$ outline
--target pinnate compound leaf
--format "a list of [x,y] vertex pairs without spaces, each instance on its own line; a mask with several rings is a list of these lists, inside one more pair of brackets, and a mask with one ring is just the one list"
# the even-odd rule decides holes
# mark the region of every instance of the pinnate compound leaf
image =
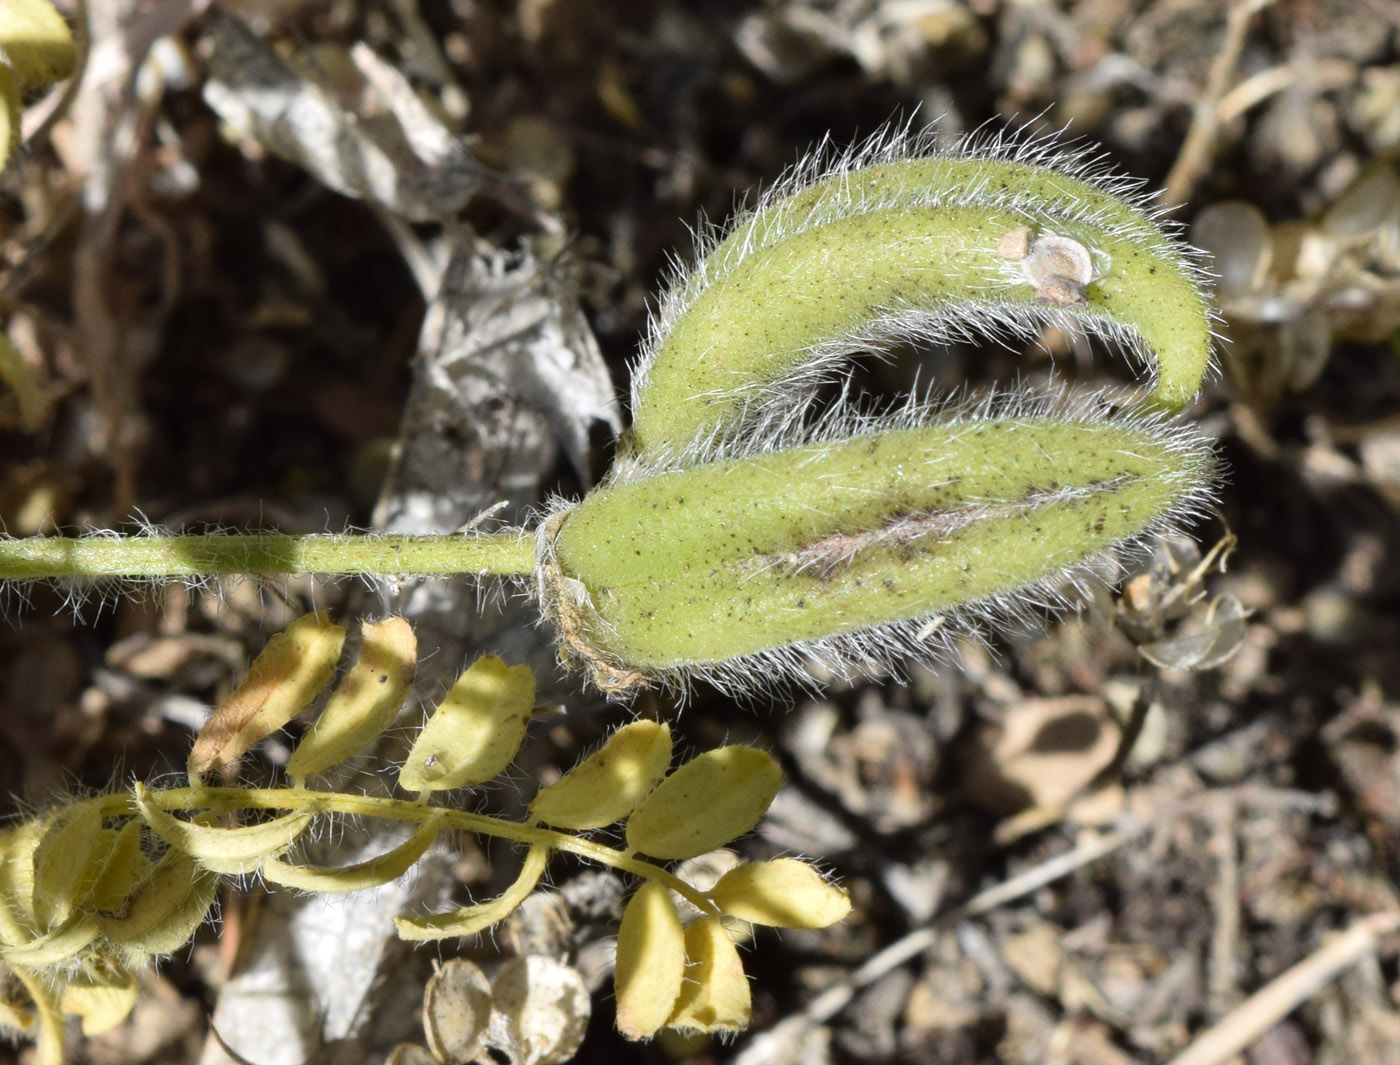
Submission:
[[398,936],[407,941],[436,940],[477,934],[502,920],[515,910],[534,889],[542,876],[550,851],[547,844],[533,844],[528,851],[520,873],[516,880],[502,895],[486,903],[463,907],[450,913],[420,916],[397,916],[394,920]]
[[355,664],[341,680],[319,716],[292,753],[285,770],[294,777],[322,771],[354,755],[390,725],[401,708],[416,671],[417,640],[413,630],[402,617],[391,617],[362,626],[362,645]]
[[436,837],[440,827],[440,818],[431,817],[418,826],[407,840],[388,851],[353,865],[335,868],[321,868],[302,866],[284,862],[274,857],[265,858],[260,866],[262,878],[272,883],[302,891],[318,893],[334,893],[358,891],[388,883],[403,875],[426,851]]
[[498,656],[484,655],[460,676],[422,728],[399,775],[400,786],[411,792],[444,790],[492,780],[508,767],[522,744],[535,699],[535,679],[528,666],[508,667]]
[[776,762],[762,750],[742,745],[732,745],[705,752],[666,777],[638,807],[626,824],[626,840],[631,849],[664,860],[694,857],[723,845],[751,830],[765,813],[781,785],[781,772]]
[[680,996],[686,960],[685,936],[678,913],[667,889],[655,881],[648,881],[638,889],[626,906],[619,929],[614,984],[617,1003],[617,1028],[629,1040],[649,1039],[668,1021]]
[[342,650],[346,629],[330,622],[325,614],[315,613],[300,617],[282,632],[273,637],[251,665],[244,681],[207,721],[196,740],[187,764],[190,774],[198,774],[237,760],[256,744],[284,726],[314,700],[329,682]]
[[721,921],[714,918],[704,918],[691,924],[684,933],[687,962],[681,994],[667,1023],[670,1028],[708,1032],[741,1030],[747,1026],[751,1013],[751,993],[736,946]]
[[650,721],[637,721],[618,729],[601,748],[552,785],[541,790],[530,804],[530,814],[540,821],[563,829],[584,830],[607,826],[629,815],[665,775],[673,755],[669,725]]
[[792,858],[780,858],[771,861],[742,863],[726,873],[710,892],[710,897],[723,912],[751,923],[784,928],[819,929],[846,918],[852,907],[846,891],[826,882],[808,863]]

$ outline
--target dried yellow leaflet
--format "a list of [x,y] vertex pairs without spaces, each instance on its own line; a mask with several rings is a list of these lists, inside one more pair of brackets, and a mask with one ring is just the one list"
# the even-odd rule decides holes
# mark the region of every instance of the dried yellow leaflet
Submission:
[[527,666],[507,667],[501,658],[486,654],[461,675],[423,727],[398,777],[401,787],[410,792],[444,790],[492,780],[509,766],[523,741],[535,698],[535,677]]
[[710,892],[711,899],[725,913],[752,923],[775,927],[811,929],[823,928],[845,918],[852,907],[846,891],[826,882],[808,863],[790,858],[781,858],[769,861],[743,863],[726,873]]
[[631,849],[662,859],[689,858],[716,848],[753,829],[770,805],[780,785],[782,775],[776,762],[764,752],[752,747],[733,745],[705,752],[662,781],[641,804],[626,824],[626,840]]
[[47,819],[34,819],[20,823],[0,836],[0,943],[15,945],[28,941],[38,931],[38,922],[33,906],[34,856],[49,823]]
[[408,623],[401,616],[363,625],[361,650],[353,667],[342,679],[319,716],[297,746],[285,769],[295,777],[320,772],[352,756],[388,728],[402,707],[416,671],[417,639]]
[[91,903],[99,911],[116,912],[139,883],[149,875],[152,863],[142,851],[143,821],[131,820],[116,831],[91,897]]
[[62,812],[51,823],[34,854],[34,877],[33,906],[41,927],[49,928],[63,923],[71,913],[74,903],[84,898],[93,887],[112,840],[103,840],[102,815],[99,807],[79,805]]
[[669,726],[650,721],[638,721],[618,729],[601,748],[552,785],[539,791],[530,806],[531,815],[540,821],[560,828],[582,830],[604,827],[628,816],[664,776],[671,762],[672,748]]
[[142,963],[148,956],[170,953],[180,948],[204,920],[214,900],[218,883],[217,875],[200,868],[193,857],[171,848],[153,867],[149,876],[128,898],[122,913],[98,918],[102,933],[111,943],[123,948],[128,960],[134,965]]
[[138,809],[152,830],[173,848],[196,859],[202,867],[212,872],[234,875],[255,871],[264,859],[281,853],[308,827],[317,810],[313,803],[272,820],[235,828],[224,828],[184,821],[161,809],[151,802],[143,787],[138,784],[135,793]]
[[436,837],[440,826],[440,817],[433,816],[422,823],[406,841],[388,851],[353,865],[336,868],[320,868],[295,865],[270,857],[263,860],[260,873],[266,881],[301,891],[320,893],[337,893],[357,891],[385,884],[403,875],[426,851]]
[[99,934],[98,921],[84,915],[75,915],[65,923],[22,945],[5,948],[0,954],[4,961],[10,965],[37,968],[52,966],[70,962],[84,952]]
[[237,760],[256,744],[285,725],[313,701],[328,683],[341,653],[346,629],[330,622],[325,614],[315,613],[298,618],[287,629],[273,637],[251,665],[245,679],[208,720],[196,739],[188,763],[189,773],[198,774]]
[[534,889],[542,875],[551,849],[545,844],[533,844],[527,853],[520,873],[516,880],[502,895],[486,903],[464,907],[450,913],[422,916],[399,916],[394,919],[397,932],[401,939],[412,941],[434,940],[473,935],[483,931],[502,920],[515,910]]
[[747,1026],[751,1013],[750,988],[736,947],[720,920],[705,918],[692,923],[686,930],[685,941],[687,960],[682,991],[666,1026],[682,1030],[715,1031],[739,1031]]
[[40,87],[67,77],[73,70],[76,60],[76,50],[72,34],[66,22],[49,0],[0,0],[0,55],[12,73],[16,84],[22,90]]
[[674,1010],[681,991],[686,961],[685,935],[675,906],[667,889],[653,880],[642,885],[627,904],[619,927],[614,982],[617,1005],[617,1028],[627,1039],[636,1040],[651,1038],[667,1021]]
[[61,1008],[64,1014],[81,1017],[83,1036],[90,1037],[100,1035],[113,1029],[122,1023],[134,1008],[139,990],[136,980],[128,973],[122,973],[125,979],[115,983],[71,983],[64,987],[61,999]]

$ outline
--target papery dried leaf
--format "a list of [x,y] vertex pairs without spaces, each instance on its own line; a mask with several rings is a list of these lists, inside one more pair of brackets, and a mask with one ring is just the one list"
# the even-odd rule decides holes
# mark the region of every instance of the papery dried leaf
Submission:
[[400,939],[411,941],[433,940],[473,935],[481,932],[509,916],[536,887],[544,871],[550,851],[547,844],[533,844],[527,853],[521,871],[516,880],[502,895],[486,903],[463,907],[450,913],[422,916],[398,916],[393,920]]
[[294,865],[273,857],[264,858],[260,867],[261,875],[266,881],[298,890],[322,894],[363,890],[389,882],[401,876],[421,857],[436,838],[441,824],[438,817],[429,817],[407,840],[388,851],[353,865],[336,868],[322,868]]
[[672,748],[669,726],[650,721],[637,721],[618,729],[599,750],[579,764],[556,783],[540,791],[531,803],[530,812],[536,819],[559,828],[582,830],[604,827],[629,815],[663,777],[670,765]]
[[846,917],[852,908],[848,893],[829,883],[808,863],[793,858],[779,858],[771,861],[743,863],[726,873],[710,892],[711,899],[724,913],[752,923],[775,927],[813,929],[824,928]]
[[1138,652],[1159,668],[1174,668],[1192,670],[1212,669],[1222,664],[1236,652],[1244,639],[1249,612],[1237,598],[1227,595],[1214,600],[1207,611],[1201,630],[1182,633],[1167,639],[1141,645]]
[[625,907],[618,934],[614,984],[617,1007],[617,1028],[627,1038],[633,1040],[649,1039],[664,1025],[673,1012],[680,994],[686,959],[685,934],[669,891],[658,883],[649,880],[639,888]]
[[399,783],[406,791],[444,790],[494,779],[510,765],[523,741],[535,698],[535,679],[528,666],[507,667],[499,656],[485,655],[462,674],[422,728],[400,772]]
[[709,1032],[743,1030],[751,1017],[751,997],[749,985],[736,946],[721,921],[713,918],[704,918],[691,924],[684,933],[687,961],[681,995],[666,1025],[671,1028]]
[[285,768],[288,775],[299,776],[322,771],[354,755],[392,723],[403,704],[416,670],[417,638],[406,620],[398,616],[363,625],[361,650],[354,665],[341,680],[323,710],[295,748]]
[[346,629],[333,623],[321,612],[300,617],[282,632],[274,636],[250,666],[247,677],[201,728],[188,761],[188,771],[195,775],[237,760],[257,743],[284,726],[315,699],[329,681],[340,656]]
[[424,987],[423,1022],[427,1044],[438,1061],[450,1065],[465,1065],[475,1057],[481,1046],[481,1036],[490,1020],[492,1009],[491,985],[478,965],[465,959],[455,958],[447,960]]
[[664,779],[640,805],[625,826],[628,847],[659,859],[690,858],[725,844],[751,830],[763,816],[781,785],[781,771],[771,756],[755,748],[735,744],[705,752]]
[[198,860],[200,866],[212,872],[234,875],[255,871],[265,858],[276,856],[289,847],[308,826],[317,811],[311,805],[270,820],[233,828],[219,827],[181,820],[152,803],[143,788],[138,784],[136,791],[137,807],[150,828],[173,848]]

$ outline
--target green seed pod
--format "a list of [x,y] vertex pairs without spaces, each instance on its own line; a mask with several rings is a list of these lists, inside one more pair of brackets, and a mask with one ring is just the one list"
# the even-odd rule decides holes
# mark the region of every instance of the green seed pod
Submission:
[[729,458],[720,456],[680,470],[631,470],[544,522],[540,537],[540,598],[560,633],[562,653],[606,692],[622,695],[652,683],[682,687],[696,675],[739,692],[783,674],[800,678],[810,654],[839,671],[940,652],[954,636],[1021,616],[1027,606],[1053,603],[1103,555],[1189,515],[1209,497],[1214,464],[1207,445],[1189,427],[1141,411],[1112,414],[1100,400],[1063,404],[1013,399],[930,425],[927,410],[830,426],[805,443]]
[[980,335],[1034,337],[1047,323],[1109,338],[1156,370],[1155,402],[1179,409],[1197,392],[1209,361],[1212,334],[1199,257],[1150,208],[1138,182],[1113,173],[1086,151],[1028,137],[969,138],[939,148],[932,132],[920,135],[891,132],[835,158],[820,151],[784,178],[726,230],[705,233],[697,267],[675,278],[655,321],[633,384],[633,425],[623,456],[680,461],[697,439],[732,436],[768,416],[784,417],[811,400],[814,380],[830,379],[850,353],[907,342],[944,343]]

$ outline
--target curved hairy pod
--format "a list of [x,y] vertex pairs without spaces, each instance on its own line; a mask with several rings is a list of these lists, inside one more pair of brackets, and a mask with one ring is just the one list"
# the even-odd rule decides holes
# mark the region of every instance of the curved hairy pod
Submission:
[[1199,257],[1151,210],[1138,182],[1116,174],[1087,152],[1034,138],[966,138],[940,149],[928,135],[894,133],[831,160],[819,153],[790,173],[724,232],[707,233],[694,271],[677,275],[656,319],[634,379],[630,452],[636,456],[680,456],[697,438],[732,435],[757,413],[804,403],[814,379],[824,378],[852,351],[885,348],[899,340],[942,342],[982,334],[1029,337],[1051,322],[1116,341],[1156,369],[1155,402],[1168,409],[1181,408],[1197,391],[1208,365],[1212,334]]
[[540,600],[560,632],[563,651],[606,692],[621,693],[655,682],[680,686],[696,675],[739,690],[750,690],[774,675],[800,675],[808,651],[836,667],[883,662],[936,649],[952,635],[1019,612],[1025,604],[1052,602],[1065,581],[1086,575],[1089,563],[1198,509],[1209,495],[1214,465],[1209,449],[1193,429],[1155,414],[1110,411],[1091,401],[1062,408],[1027,400],[962,413],[953,423],[923,424],[927,411],[871,421],[801,444],[669,470],[627,474],[545,521],[540,535]]

